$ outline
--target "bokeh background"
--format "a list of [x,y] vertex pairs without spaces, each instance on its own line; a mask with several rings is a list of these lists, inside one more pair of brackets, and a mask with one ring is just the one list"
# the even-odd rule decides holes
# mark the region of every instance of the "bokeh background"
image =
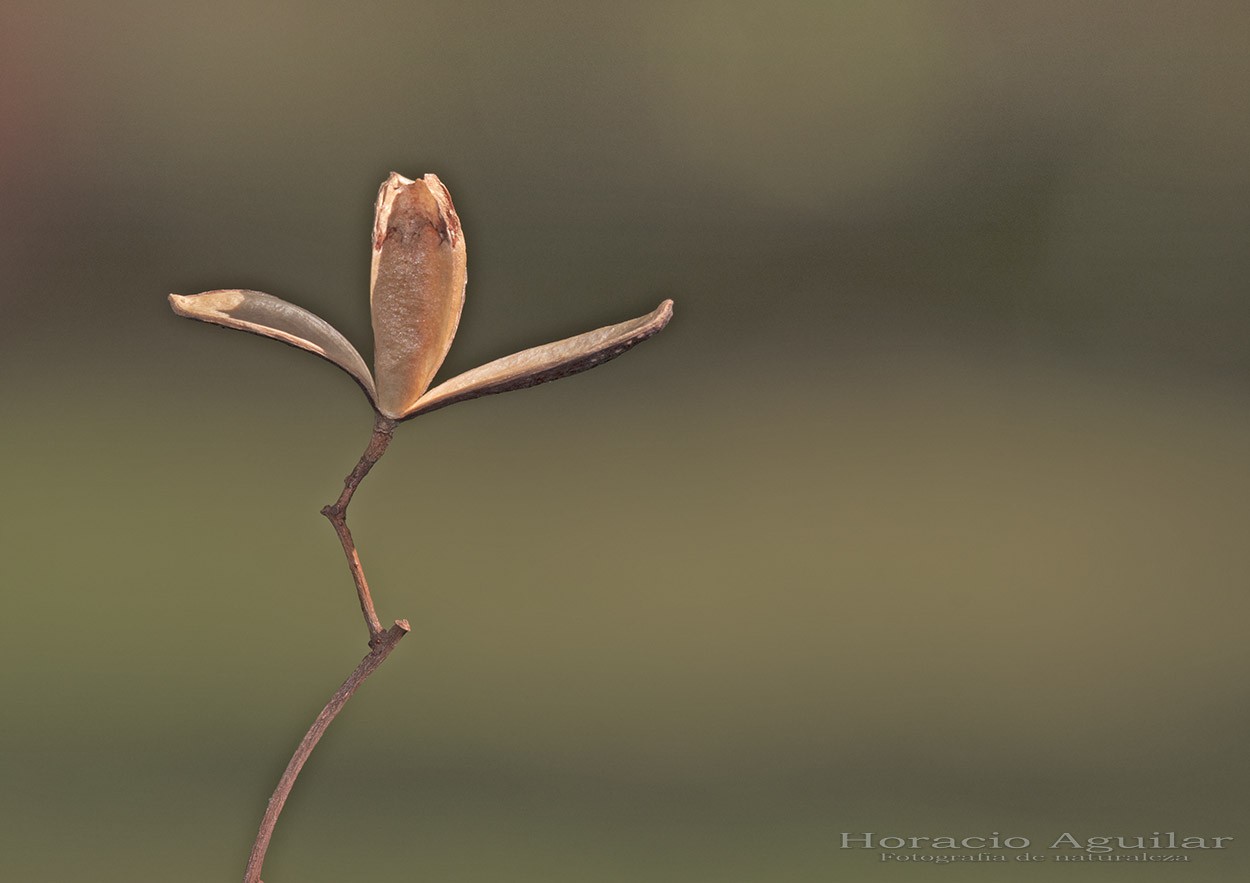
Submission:
[[268,858],[266,880],[715,881],[909,880],[930,872],[839,847],[839,834],[1090,836],[1168,831],[1239,839],[1186,865],[961,866],[959,879],[1240,879],[1250,865],[1246,794],[1250,476],[1250,249],[1250,6],[1231,2],[310,3],[6,2],[0,10],[0,588],[3,592],[0,879],[238,880],[264,803],[299,734],[366,648],[354,595],[335,537],[319,514],[367,441],[371,413],[354,384],[330,365],[272,342],[173,318],[164,295],[230,286],[269,290],[327,317],[369,355],[368,240],[375,189],[388,171],[439,173],[454,194],[469,241],[469,304],[443,376],[496,356],[678,302],[671,328],[621,361],[559,384],[463,404],[408,424],[356,498],[351,519],[384,618],[409,617],[415,632],[346,708],[299,781]]

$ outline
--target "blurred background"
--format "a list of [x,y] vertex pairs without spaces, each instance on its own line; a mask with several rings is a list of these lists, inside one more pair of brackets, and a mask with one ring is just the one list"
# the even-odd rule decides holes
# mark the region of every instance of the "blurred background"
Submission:
[[[351,520],[383,619],[410,618],[415,630],[336,722],[297,784],[268,857],[266,880],[621,881],[905,880],[921,871],[839,846],[839,834],[1077,837],[1162,832],[1239,838],[1189,865],[1134,866],[1135,878],[1230,881],[1250,869],[1246,803],[1250,444],[1250,165],[1250,7],[1240,3],[1062,2],[291,3],[9,2],[0,9],[0,588],[3,592],[0,878],[47,880],[238,880],[265,801],[302,731],[367,648],[353,591],[335,536],[319,514],[366,444],[371,411],[351,380],[324,362],[262,339],[174,318],[164,296],[230,286],[267,290],[325,316],[371,357],[367,292],[373,197],[385,174],[437,172],[453,193],[469,242],[469,294],[459,336],[441,377],[515,350],[641,314],[675,297],[673,325],[623,360],[562,383],[460,405],[405,425],[353,504]],[[1121,879],[1123,865],[994,866],[993,879]]]

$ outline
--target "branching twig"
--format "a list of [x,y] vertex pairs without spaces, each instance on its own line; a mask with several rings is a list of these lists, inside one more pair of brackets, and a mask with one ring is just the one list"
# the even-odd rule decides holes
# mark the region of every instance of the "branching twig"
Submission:
[[357,487],[387,449],[396,423],[378,414],[369,445],[356,466],[344,481],[344,490],[337,501],[320,510],[330,521],[341,541],[355,585],[368,630],[370,651],[325,705],[297,747],[269,801],[247,864],[243,883],[262,883],[260,877],[263,863],[278,817],[301,770],[325,731],[360,685],[379,667],[410,628],[408,620],[397,620],[391,628],[383,630],[380,625],[352,536],[346,525],[346,510]]
[[323,508],[320,512],[329,519],[341,541],[356,588],[361,608],[369,633],[369,645],[374,646],[383,633],[352,537],[346,523],[346,511],[356,489],[389,446],[396,422],[378,414],[376,418],[372,437],[364,453],[356,466],[344,481],[344,490],[336,502]]

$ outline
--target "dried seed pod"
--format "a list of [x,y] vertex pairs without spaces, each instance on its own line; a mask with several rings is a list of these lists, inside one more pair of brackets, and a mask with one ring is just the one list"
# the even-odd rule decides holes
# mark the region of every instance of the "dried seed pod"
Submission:
[[380,187],[375,210],[370,298],[375,344],[375,371],[372,376],[358,351],[339,332],[311,312],[263,292],[235,289],[169,296],[170,304],[178,315],[263,335],[315,353],[342,368],[358,382],[380,416],[399,421],[477,397],[529,387],[580,372],[610,360],[663,329],[672,316],[673,301],[667,300],[645,316],[512,354],[449,379],[433,389],[428,389],[456,334],[465,298],[465,245],[460,223],[446,188],[433,173],[414,181],[393,172]]
[[466,280],[465,242],[460,224],[448,191],[433,173],[414,181],[392,172],[379,191],[375,217],[370,301],[375,344],[374,363],[378,408],[386,417],[401,418],[407,416],[442,364],[456,332],[463,306]]
[[226,289],[191,295],[169,294],[169,301],[172,308],[178,315],[270,337],[311,352],[337,365],[356,380],[372,401],[376,400],[375,386],[364,359],[346,338],[323,319],[304,309],[270,294],[252,290]]
[[672,299],[663,301],[652,313],[634,319],[526,350],[495,360],[449,379],[421,396],[406,416],[414,416],[469,399],[533,386],[587,370],[618,356],[663,329],[671,319],[673,304]]

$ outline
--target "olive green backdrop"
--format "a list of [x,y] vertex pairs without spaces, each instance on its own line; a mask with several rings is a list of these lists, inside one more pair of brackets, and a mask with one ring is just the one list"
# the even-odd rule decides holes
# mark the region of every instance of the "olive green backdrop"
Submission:
[[388,171],[438,173],[454,194],[469,244],[469,300],[446,372],[677,301],[671,327],[618,362],[559,384],[463,404],[408,423],[355,500],[351,521],[384,618],[409,617],[415,631],[344,711],[300,779],[269,854],[267,881],[895,881],[936,872],[839,847],[839,834],[1058,837],[1163,832],[1239,838],[1189,864],[960,867],[950,879],[1231,881],[1247,872],[1247,617],[1250,409],[1249,10],[1238,3],[815,2],[523,3],[121,3],[6,3],[0,13],[0,695],[0,879],[237,880],[265,801],[300,732],[366,649],[355,597],[334,535],[319,514],[367,441],[371,412],[352,381],[324,362],[268,341],[173,318],[164,295],[231,286],[263,289],[313,309],[369,350],[368,241],[375,188]]

